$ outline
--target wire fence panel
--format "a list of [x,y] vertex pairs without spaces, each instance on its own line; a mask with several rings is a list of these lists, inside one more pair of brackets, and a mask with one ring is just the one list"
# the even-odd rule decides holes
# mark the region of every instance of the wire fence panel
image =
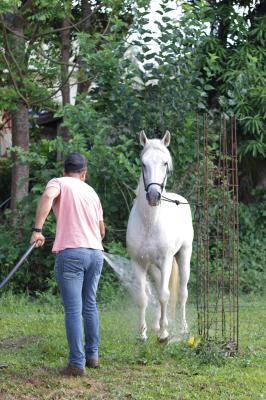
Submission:
[[210,138],[208,117],[206,113],[203,117],[198,117],[197,130],[197,203],[201,207],[196,223],[197,275],[197,302],[198,328],[199,334],[207,340],[211,339],[220,340],[231,347],[233,351],[237,350],[239,343],[239,230],[238,203],[238,174],[237,153],[236,118],[229,119],[223,116],[221,117],[219,134]]

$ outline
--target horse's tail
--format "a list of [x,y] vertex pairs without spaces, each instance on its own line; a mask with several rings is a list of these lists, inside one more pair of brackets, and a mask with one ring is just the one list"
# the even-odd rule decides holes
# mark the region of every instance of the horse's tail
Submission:
[[170,316],[172,320],[175,320],[176,316],[176,309],[178,297],[179,283],[179,271],[177,262],[175,257],[173,257],[172,269],[170,278],[169,283],[170,296],[169,301],[169,306]]

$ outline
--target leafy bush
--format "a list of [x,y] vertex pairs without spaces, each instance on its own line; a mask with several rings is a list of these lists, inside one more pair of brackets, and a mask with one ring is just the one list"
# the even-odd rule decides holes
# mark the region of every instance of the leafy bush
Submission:
[[240,287],[243,292],[248,293],[253,292],[255,293],[265,291],[266,285],[266,270],[265,265],[266,243],[265,239],[266,223],[266,194],[258,190],[255,197],[256,198],[256,202],[248,204],[240,204]]
[[11,162],[9,158],[5,159],[6,158],[0,158],[0,203],[4,202],[6,200],[10,197],[11,189],[11,170],[10,166]]
[[[197,2],[183,4],[183,13],[179,23],[167,16],[167,4],[163,2],[160,13],[165,13],[162,22],[156,21],[161,33],[156,39],[158,50],[154,51],[154,38],[147,23],[147,11],[139,9],[131,29],[142,34],[130,46],[131,53],[127,52],[128,44],[112,32],[108,37],[101,35],[77,35],[81,51],[80,56],[86,62],[87,79],[98,84],[92,86],[87,96],[82,97],[75,106],[67,105],[61,113],[70,134],[69,142],[65,142],[59,137],[53,140],[32,141],[29,153],[18,152],[20,159],[31,165],[30,194],[19,206],[15,216],[6,211],[1,217],[0,248],[1,277],[3,277],[27,247],[38,198],[48,180],[62,174],[62,164],[56,161],[58,152],[65,155],[72,151],[81,151],[89,160],[89,183],[95,188],[102,201],[107,232],[105,242],[106,248],[119,254],[124,254],[126,224],[140,173],[138,133],[143,128],[149,137],[161,137],[168,128],[172,135],[171,152],[173,156],[174,172],[168,183],[168,188],[186,196],[195,187],[196,124],[195,112],[207,111],[208,100],[212,105],[210,115],[217,116],[217,105],[230,115],[234,113],[238,115],[244,136],[254,142],[240,146],[241,154],[264,155],[263,121],[261,116],[265,114],[263,99],[264,89],[256,86],[258,69],[261,83],[265,81],[262,65],[264,65],[263,45],[258,47],[257,52],[250,51],[255,33],[259,38],[263,20],[257,22],[259,31],[246,32],[249,28],[242,17],[232,18],[233,24],[240,27],[239,39],[244,38],[243,43],[236,41],[236,47],[223,47],[216,36],[207,34],[207,28],[217,17],[210,5]],[[263,260],[266,248],[263,240],[265,199],[256,196],[257,202],[249,206],[240,205],[241,226],[240,238],[241,288],[246,292],[263,289],[265,273],[263,269]],[[43,291],[52,286],[53,262],[49,246],[32,253],[28,270],[25,265],[16,275],[10,284],[16,290]],[[0,169],[0,196],[10,188],[10,159]],[[104,269],[102,283],[106,282],[106,298],[112,295],[112,285],[117,286],[116,278]],[[54,237],[54,221],[51,215],[45,225],[45,235]],[[195,290],[196,276],[192,267],[191,287]],[[242,90],[243,84],[252,86],[249,96]],[[210,122],[210,135],[215,139],[215,125]],[[230,32],[238,32],[232,25]],[[260,116],[254,115],[258,107]],[[195,251],[192,264],[195,265]]]

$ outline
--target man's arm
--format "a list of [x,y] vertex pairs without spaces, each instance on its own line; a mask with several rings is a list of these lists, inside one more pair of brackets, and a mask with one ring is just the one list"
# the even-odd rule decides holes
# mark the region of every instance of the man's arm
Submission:
[[[38,229],[42,229],[44,223],[52,207],[54,201],[56,197],[58,197],[60,193],[60,189],[52,186],[44,190],[37,207],[34,227]],[[39,247],[44,245],[45,239],[41,232],[33,232],[30,241],[30,243],[36,242],[36,247]]]
[[103,239],[105,235],[105,226],[103,221],[99,221],[99,223],[101,238]]

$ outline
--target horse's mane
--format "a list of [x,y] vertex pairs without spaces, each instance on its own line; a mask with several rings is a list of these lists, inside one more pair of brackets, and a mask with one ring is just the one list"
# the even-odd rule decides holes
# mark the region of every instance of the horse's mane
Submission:
[[146,152],[152,148],[152,149],[161,151],[168,155],[169,157],[168,169],[170,173],[173,169],[172,158],[169,151],[168,151],[167,147],[162,144],[160,139],[149,139],[148,144],[145,145],[141,153],[141,159]]

